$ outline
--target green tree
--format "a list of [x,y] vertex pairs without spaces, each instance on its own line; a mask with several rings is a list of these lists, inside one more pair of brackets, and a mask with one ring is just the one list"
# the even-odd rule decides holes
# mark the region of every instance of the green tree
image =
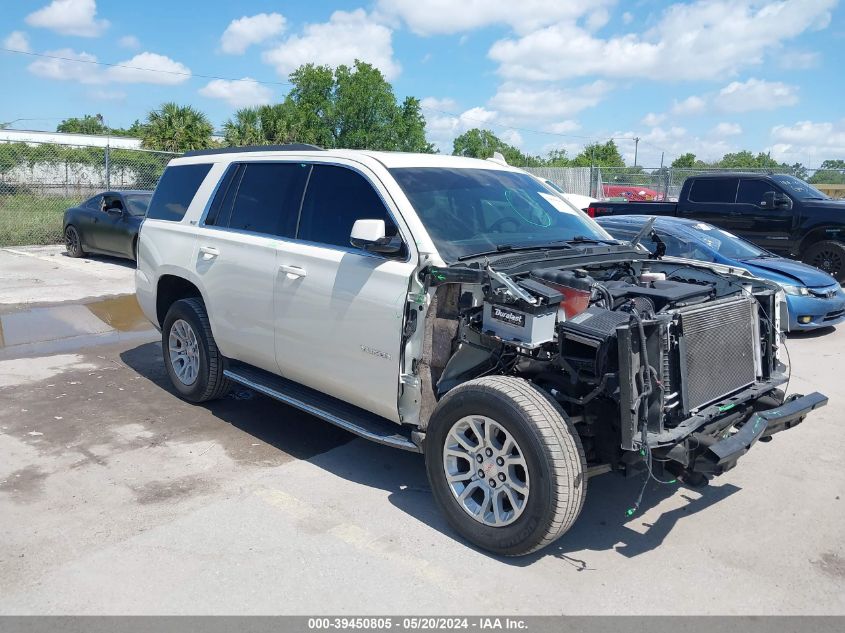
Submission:
[[588,166],[593,165],[601,167],[624,167],[625,163],[614,141],[612,139],[603,144],[599,143],[587,144],[581,152],[573,160],[573,166]]
[[434,151],[433,146],[425,140],[425,120],[421,112],[419,99],[408,97],[399,105],[390,85],[376,67],[356,60],[352,67],[342,65],[333,71],[330,67],[307,64],[298,68],[289,76],[292,87],[282,104],[241,109],[223,125],[225,142],[232,145],[302,142],[329,148],[346,148],[430,152]]
[[453,155],[484,159],[492,157],[495,151],[501,153],[504,157],[508,164],[521,167],[530,166],[540,166],[542,161],[536,157],[526,155],[517,148],[503,141],[489,130],[485,129],[474,128],[453,139]]
[[213,145],[211,137],[213,129],[209,120],[205,114],[190,106],[181,106],[173,102],[169,102],[161,105],[159,109],[149,112],[142,133],[142,146],[149,149],[179,152],[207,148]]
[[771,158],[769,154],[761,152],[755,156],[750,150],[743,150],[739,152],[725,154],[722,158],[716,165],[717,167],[737,169],[772,169],[785,167],[785,165]]
[[73,133],[97,135],[104,135],[108,133],[108,129],[104,123],[102,114],[90,115],[85,114],[82,118],[72,117],[61,121],[57,126],[56,131],[64,133]]
[[808,182],[816,184],[845,184],[845,160],[840,160],[827,160],[823,161],[819,168],[813,175]]
[[543,166],[552,167],[567,167],[572,165],[572,160],[567,155],[565,149],[556,149],[549,152],[543,162]]
[[677,157],[671,164],[672,168],[689,169],[694,168],[697,162],[695,154],[688,152]]

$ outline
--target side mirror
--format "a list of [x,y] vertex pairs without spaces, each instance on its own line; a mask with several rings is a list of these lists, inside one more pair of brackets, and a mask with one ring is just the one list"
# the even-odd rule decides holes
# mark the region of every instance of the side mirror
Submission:
[[763,199],[761,203],[761,206],[768,209],[780,209],[791,210],[793,205],[791,198],[783,193],[772,191],[768,191],[763,194]]
[[402,246],[401,238],[399,236],[391,237],[386,236],[385,220],[367,219],[360,219],[355,221],[351,231],[350,242],[354,247],[370,252],[388,254],[397,253],[401,250]]

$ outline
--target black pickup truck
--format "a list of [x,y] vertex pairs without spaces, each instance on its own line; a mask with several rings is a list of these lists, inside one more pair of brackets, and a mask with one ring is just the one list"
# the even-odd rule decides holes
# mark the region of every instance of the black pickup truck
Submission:
[[789,175],[732,173],[693,176],[685,179],[677,203],[659,202],[593,202],[586,211],[593,217],[636,214],[668,215],[700,220],[723,228],[777,254],[802,260],[833,275],[840,282],[845,281],[845,200],[834,200],[798,178]]

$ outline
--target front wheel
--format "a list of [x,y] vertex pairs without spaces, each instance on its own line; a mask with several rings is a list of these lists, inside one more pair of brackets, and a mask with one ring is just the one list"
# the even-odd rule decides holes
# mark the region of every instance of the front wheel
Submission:
[[470,381],[455,388],[441,400],[428,425],[425,448],[427,472],[435,499],[452,527],[471,543],[497,554],[512,556],[525,555],[552,543],[572,526],[580,513],[586,493],[586,463],[580,438],[560,407],[550,396],[531,383],[514,377],[493,376]]
[[812,245],[804,252],[803,261],[830,274],[840,283],[845,281],[845,245],[839,242],[826,240]]

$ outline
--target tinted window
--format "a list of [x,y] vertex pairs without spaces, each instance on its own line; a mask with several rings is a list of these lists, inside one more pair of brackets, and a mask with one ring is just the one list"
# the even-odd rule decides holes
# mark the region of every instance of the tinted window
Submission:
[[296,223],[303,192],[310,168],[308,164],[294,163],[269,163],[251,163],[246,165],[236,192],[228,224],[230,228],[285,237],[294,237],[296,230]]
[[[207,225],[215,225],[219,224],[225,227],[228,223],[228,218],[231,212],[232,202],[241,178],[244,166],[237,163],[233,163],[228,168],[223,178],[216,191],[215,195],[204,222]],[[221,215],[219,222],[217,217]],[[226,212],[221,213],[222,209]]]
[[211,168],[211,164],[197,164],[173,166],[167,168],[159,181],[152,198],[147,214],[147,218],[175,221],[179,221],[183,218],[186,211],[198,189]]
[[748,180],[742,179],[740,182],[737,194],[737,203],[750,204],[760,206],[763,199],[764,193],[776,190],[771,184],[764,180]]
[[391,236],[397,235],[397,229],[378,194],[367,180],[353,170],[337,166],[323,165],[314,165],[303,204],[299,226],[298,239],[350,248],[350,234],[354,222],[359,219],[384,219],[386,228],[386,235]]
[[785,175],[777,175],[772,178],[777,182],[785,187],[789,193],[801,199],[819,200],[824,199],[830,199],[828,196],[809,184],[793,176]]
[[79,206],[84,206],[88,208],[97,210],[101,209],[102,203],[102,195],[98,195],[91,198]]
[[735,203],[738,182],[736,178],[702,178],[694,181],[689,197],[690,201],[702,203]]
[[127,210],[131,216],[144,216],[151,200],[151,195],[147,194],[129,194],[124,196]]

